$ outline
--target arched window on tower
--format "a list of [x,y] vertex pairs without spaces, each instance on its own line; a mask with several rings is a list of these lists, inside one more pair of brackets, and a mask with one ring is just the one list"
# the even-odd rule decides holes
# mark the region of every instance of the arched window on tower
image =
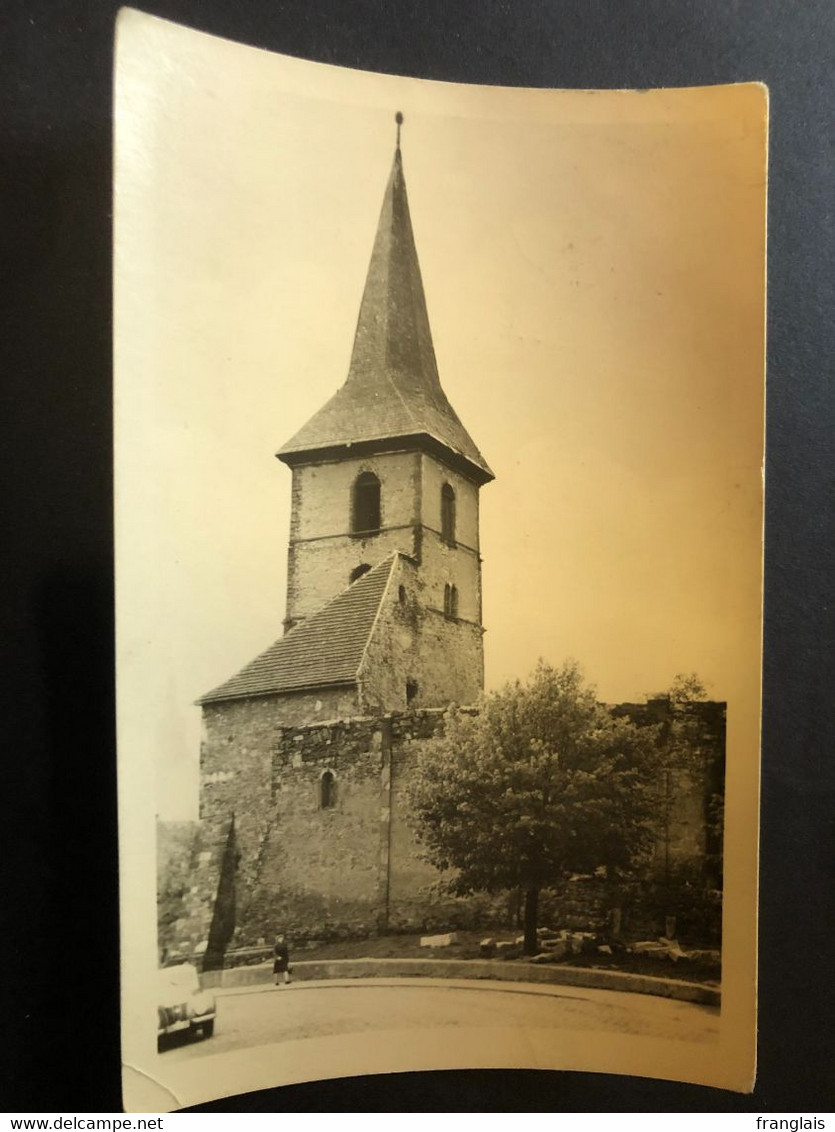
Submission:
[[441,489],[441,531],[442,537],[447,543],[454,544],[455,540],[455,534],[456,516],[455,511],[456,505],[454,489],[446,482]]
[[453,619],[458,617],[458,591],[456,586],[451,584],[446,584],[444,588],[444,615],[448,618]]
[[375,534],[379,531],[381,522],[380,487],[380,482],[376,475],[370,472],[363,472],[357,478],[354,484],[352,498],[351,531],[355,534]]
[[320,808],[325,809],[334,808],[336,801],[336,779],[334,773],[330,770],[325,770],[322,774],[320,780]]

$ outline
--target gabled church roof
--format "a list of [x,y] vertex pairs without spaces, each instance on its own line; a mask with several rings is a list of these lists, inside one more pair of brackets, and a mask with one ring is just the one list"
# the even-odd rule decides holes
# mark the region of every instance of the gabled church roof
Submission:
[[494,479],[493,473],[452,408],[440,384],[408,204],[399,138],[398,114],[398,142],[380,216],[359,315],[349,373],[345,384],[276,454],[290,466],[333,449],[390,450],[394,442],[424,445],[481,483]]
[[397,557],[394,553],[363,575],[311,617],[301,622],[231,678],[199,699],[200,704],[313,688],[356,683],[358,671]]

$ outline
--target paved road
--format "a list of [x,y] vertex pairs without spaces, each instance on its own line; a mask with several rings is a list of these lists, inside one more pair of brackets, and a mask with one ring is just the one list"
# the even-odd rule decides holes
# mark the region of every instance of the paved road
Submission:
[[438,980],[425,978],[306,982],[279,988],[265,986],[218,994],[215,1036],[209,1040],[175,1045],[163,1054],[167,1063],[282,1041],[408,1028],[525,1026],[577,1030],[596,1030],[666,1039],[711,1042],[718,1034],[719,1012],[717,1008],[642,995],[600,990],[488,981]]

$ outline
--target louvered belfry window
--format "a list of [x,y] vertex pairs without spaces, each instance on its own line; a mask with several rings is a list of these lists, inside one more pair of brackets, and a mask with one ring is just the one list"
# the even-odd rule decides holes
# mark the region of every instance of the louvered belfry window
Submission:
[[380,481],[372,472],[364,472],[359,475],[354,484],[352,506],[352,534],[365,534],[376,533],[380,528],[381,518],[380,495]]

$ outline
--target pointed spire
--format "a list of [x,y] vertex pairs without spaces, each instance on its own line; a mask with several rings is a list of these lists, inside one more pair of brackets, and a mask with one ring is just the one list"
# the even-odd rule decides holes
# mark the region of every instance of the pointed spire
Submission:
[[397,125],[398,135],[394,158],[380,216],[359,315],[348,380],[379,380],[386,374],[397,374],[416,390],[440,388],[421,275],[411,222],[399,139],[402,116],[398,113]]
[[408,202],[400,143],[403,114],[396,112],[396,144],[361,302],[347,381],[338,392],[277,454],[291,465],[311,450],[341,446],[374,443],[424,435],[463,462],[481,483],[494,476],[448,402],[440,384]]

